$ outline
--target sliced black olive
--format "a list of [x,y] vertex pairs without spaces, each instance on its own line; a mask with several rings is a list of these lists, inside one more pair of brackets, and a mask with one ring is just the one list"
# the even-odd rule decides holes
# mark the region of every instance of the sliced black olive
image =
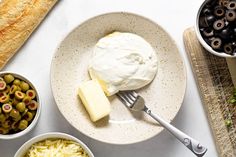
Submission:
[[203,31],[203,35],[206,37],[210,37],[214,35],[214,31],[210,28],[209,27],[207,28]]
[[231,43],[227,43],[229,44],[225,44],[223,48],[224,48],[224,52],[228,54],[232,54],[233,52],[233,47]]
[[231,10],[235,10],[236,8],[236,1],[230,1],[227,5],[227,9]]
[[202,13],[205,15],[210,15],[212,11],[210,11],[212,10],[206,7],[204,9],[203,7]]
[[225,24],[223,20],[218,20],[214,22],[213,27],[215,30],[220,30],[224,28]]
[[209,15],[205,17],[205,21],[208,26],[212,25],[216,19],[215,18],[213,15]]
[[230,28],[228,27],[224,29],[218,34],[222,39],[226,40],[229,40],[232,32]]
[[215,17],[220,17],[224,16],[225,12],[224,8],[222,6],[219,6],[215,7],[214,14],[217,16]]
[[199,19],[199,26],[202,27],[209,27],[208,24],[207,24],[204,16],[200,16]]
[[204,38],[204,41],[209,45],[211,45],[212,38],[213,38],[215,37],[212,37],[208,38]]
[[236,48],[236,41],[232,41],[234,42],[231,42],[233,47]]
[[236,20],[236,12],[232,10],[230,10],[226,12],[226,17],[227,21],[230,21],[231,22]]
[[223,6],[227,8],[229,1],[230,0],[222,0],[224,1],[220,2],[221,6]]
[[216,5],[217,5],[218,1],[216,0],[208,0],[207,4],[206,2],[206,7],[210,8]]
[[219,38],[214,38],[211,42],[211,47],[216,50],[219,50],[221,48],[222,44],[222,40]]

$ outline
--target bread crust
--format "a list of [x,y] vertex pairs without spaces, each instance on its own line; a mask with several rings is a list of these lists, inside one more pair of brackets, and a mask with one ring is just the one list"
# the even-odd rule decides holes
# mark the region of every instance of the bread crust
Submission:
[[10,59],[24,43],[28,38],[30,35],[34,30],[40,23],[47,14],[49,10],[53,7],[57,0],[2,0],[0,3],[0,71]]

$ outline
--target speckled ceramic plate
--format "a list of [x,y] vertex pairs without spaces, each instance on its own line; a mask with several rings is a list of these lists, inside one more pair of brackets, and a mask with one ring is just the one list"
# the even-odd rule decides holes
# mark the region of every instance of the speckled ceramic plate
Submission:
[[93,47],[99,39],[114,31],[129,32],[140,35],[150,43],[156,51],[158,59],[158,72],[155,78],[151,84],[137,91],[145,98],[147,104],[153,111],[161,116],[169,122],[173,120],[179,110],[183,100],[186,86],[186,76],[184,64],[177,47],[175,43],[162,27],[146,18],[130,13],[119,12],[100,15],[90,19],[81,24],[77,27],[62,41],[55,54],[52,60],[51,71],[51,84],[54,96],[59,109],[68,122],[81,132],[86,135],[92,138],[103,142],[115,144],[129,144],[139,142],[150,138],[161,132],[163,128],[150,118],[143,113],[135,113],[131,112],[120,102],[116,96],[109,97],[111,103],[112,109],[110,116],[95,123],[91,122],[85,109],[77,95],[78,87],[80,83],[90,79],[87,70],[88,62],[92,55]]

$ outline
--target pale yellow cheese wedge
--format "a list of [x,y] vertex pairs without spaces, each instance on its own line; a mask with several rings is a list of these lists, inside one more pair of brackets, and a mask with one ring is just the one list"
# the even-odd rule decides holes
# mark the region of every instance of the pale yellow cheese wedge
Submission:
[[105,95],[102,89],[97,80],[88,80],[90,81],[83,82],[79,87],[78,94],[82,101],[86,109],[89,114],[92,121],[94,122],[110,114],[110,110],[111,112],[110,103],[108,99]]

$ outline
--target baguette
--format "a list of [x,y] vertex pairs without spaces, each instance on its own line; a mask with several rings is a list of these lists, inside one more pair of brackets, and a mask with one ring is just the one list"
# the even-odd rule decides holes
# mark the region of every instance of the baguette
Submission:
[[0,71],[10,59],[25,42],[27,40],[30,35],[43,19],[49,11],[57,1],[58,0],[4,0],[0,1]]

